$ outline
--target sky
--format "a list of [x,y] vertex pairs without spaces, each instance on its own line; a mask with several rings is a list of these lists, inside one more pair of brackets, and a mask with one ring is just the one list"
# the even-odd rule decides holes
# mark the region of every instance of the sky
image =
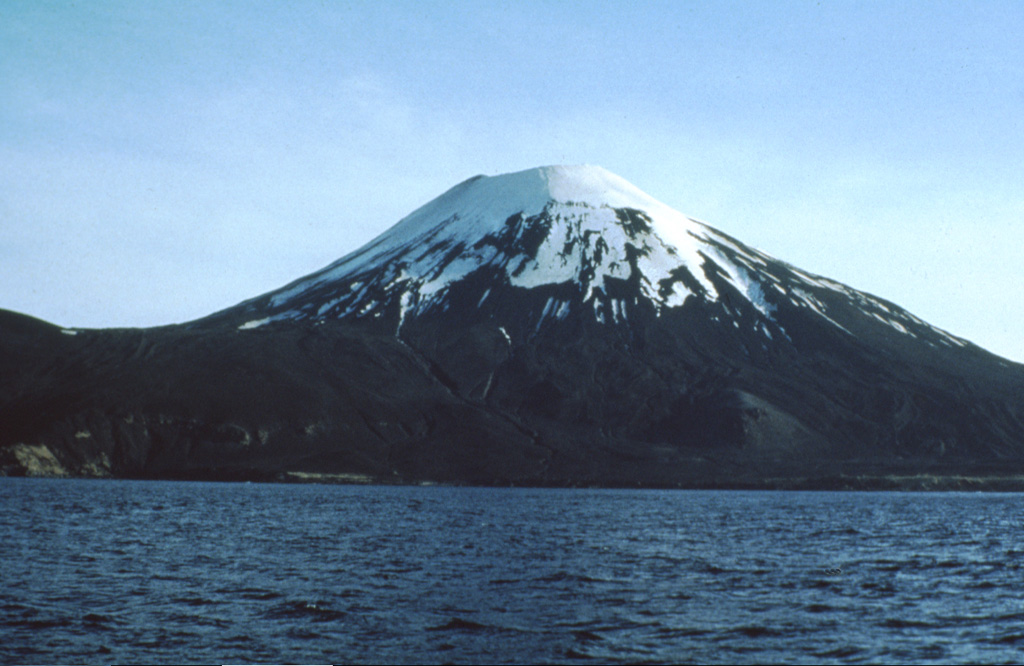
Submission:
[[347,254],[463,179],[553,164],[596,164],[616,173],[656,198],[779,259],[894,302],[929,322],[1014,361],[1024,362],[1024,63],[1024,2],[610,2],[304,1],[276,2],[3,0],[0,4],[0,306],[69,327],[156,326],[196,319],[291,282]]

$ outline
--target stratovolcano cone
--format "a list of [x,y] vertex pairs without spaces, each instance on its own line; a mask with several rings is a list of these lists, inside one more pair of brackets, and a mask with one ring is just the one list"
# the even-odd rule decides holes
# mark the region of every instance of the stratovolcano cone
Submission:
[[[11,470],[61,469],[68,473],[231,478],[324,478],[404,482],[770,487],[876,487],[924,479],[1007,478],[1024,472],[1024,369],[928,324],[890,302],[788,265],[680,213],[598,166],[557,166],[467,180],[415,211],[366,246],[289,285],[187,325],[140,331],[83,331],[71,336],[40,332],[47,344],[26,345],[23,322],[11,327],[4,349],[12,369],[0,402],[16,427],[0,446]],[[67,363],[46,366],[54,355]]]

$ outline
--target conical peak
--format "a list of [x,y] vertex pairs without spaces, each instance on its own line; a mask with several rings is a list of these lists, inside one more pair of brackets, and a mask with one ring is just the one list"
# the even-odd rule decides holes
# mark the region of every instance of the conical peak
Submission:
[[[341,317],[377,312],[387,303],[401,300],[403,312],[421,313],[442,306],[453,285],[472,275],[489,274],[496,284],[521,289],[574,285],[582,301],[607,292],[607,282],[637,280],[647,298],[658,308],[678,306],[692,293],[714,294],[716,290],[700,267],[706,258],[701,253],[706,229],[599,166],[549,166],[490,177],[478,176],[462,182],[415,211],[372,242],[322,270],[269,295],[271,308],[303,316],[297,304],[319,317],[336,310]],[[382,291],[368,307],[362,295],[369,284]],[[689,289],[679,275],[693,275],[688,284],[700,286]]]
[[[371,278],[410,292],[422,309],[466,276],[482,268],[506,275],[501,281],[522,288],[575,282],[587,296],[601,286],[606,277],[624,280],[642,263],[651,299],[675,306],[686,294],[663,295],[662,283],[680,266],[689,266],[706,293],[714,290],[699,268],[704,259],[699,253],[705,229],[602,167],[582,166],[549,166],[495,176],[477,176],[464,181],[413,212],[369,244],[320,271],[270,295],[271,306],[281,309],[316,286],[351,281],[362,286]],[[642,212],[636,220],[625,208]]]
[[793,269],[667,207],[611,172],[595,166],[550,166],[491,177],[477,176],[461,183],[405,218],[369,244],[320,271],[240,306],[248,319],[241,326],[248,329],[274,320],[377,319],[396,321],[398,332],[407,318],[454,309],[471,320],[476,316],[538,327],[547,320],[576,316],[591,317],[603,324],[620,323],[681,308],[693,300],[711,308],[713,322],[727,322],[732,328],[753,327],[769,338],[788,335],[774,315],[779,308],[803,310],[850,334],[843,324],[830,316],[828,304],[839,294],[857,300],[869,317],[909,335],[933,336],[937,344],[962,344],[944,333],[930,332],[922,322],[842,285]]

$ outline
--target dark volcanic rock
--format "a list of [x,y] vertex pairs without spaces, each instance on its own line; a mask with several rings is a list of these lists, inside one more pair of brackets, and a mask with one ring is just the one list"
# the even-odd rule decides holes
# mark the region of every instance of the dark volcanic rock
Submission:
[[158,328],[65,331],[22,315],[0,312],[0,470],[7,474],[557,485],[623,485],[710,487],[1024,487],[1024,369],[929,325],[891,303],[779,262],[713,229],[686,219],[601,169],[549,168],[494,178],[471,179],[422,208],[365,248],[289,286],[188,325]]

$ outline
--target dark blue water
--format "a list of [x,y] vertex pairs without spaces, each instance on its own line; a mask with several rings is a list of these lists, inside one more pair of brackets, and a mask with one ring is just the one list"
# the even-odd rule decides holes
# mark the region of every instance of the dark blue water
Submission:
[[0,663],[218,662],[600,662],[1019,662],[1024,660],[1024,495],[956,494],[483,489],[0,479]]

